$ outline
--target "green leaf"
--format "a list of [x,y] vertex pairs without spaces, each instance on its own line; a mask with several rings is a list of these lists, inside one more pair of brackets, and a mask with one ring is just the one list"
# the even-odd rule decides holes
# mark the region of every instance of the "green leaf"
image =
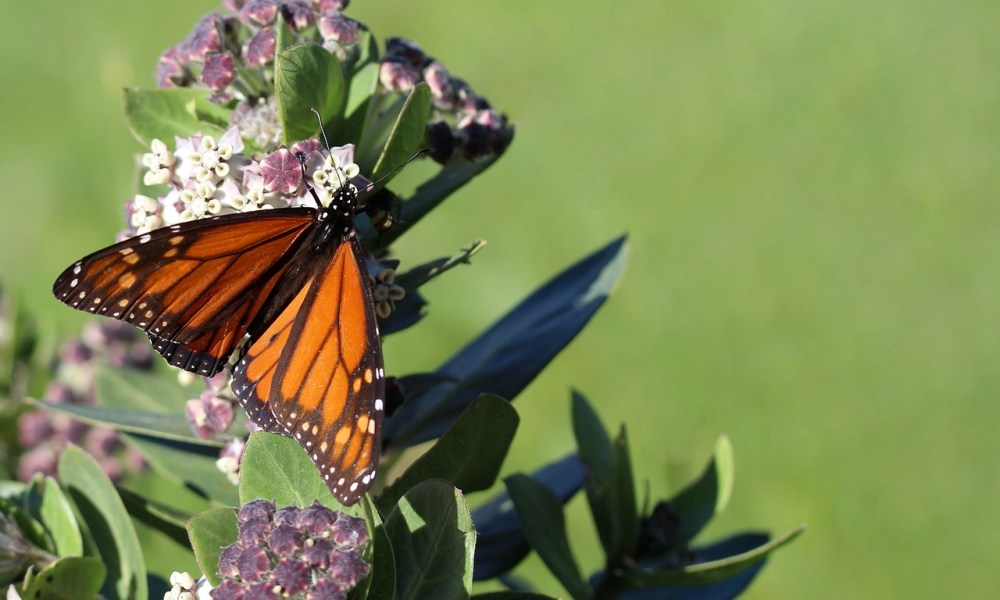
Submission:
[[199,491],[204,496],[224,505],[235,505],[238,498],[237,487],[217,468],[218,448],[202,446],[126,433],[123,439],[141,453],[153,469],[168,479]]
[[495,481],[519,424],[519,417],[508,401],[496,395],[483,395],[473,402],[446,433],[378,497],[378,506],[384,511],[390,510],[405,491],[428,479],[442,479],[450,482],[466,494],[490,488]]
[[437,374],[452,380],[417,396],[411,396],[385,423],[383,438],[391,439],[397,448],[405,448],[440,436],[470,402],[483,393],[492,393],[513,400],[575,336],[603,304],[622,273],[626,262],[627,246],[624,238],[619,238],[568,268],[535,291],[437,369]]
[[127,122],[134,135],[145,145],[149,145],[153,139],[160,139],[171,144],[175,135],[184,137],[193,135],[200,132],[207,135],[221,136],[225,128],[219,124],[228,122],[229,109],[217,105],[207,100],[210,94],[207,90],[192,88],[169,88],[150,90],[135,88],[124,88],[123,93],[124,110]]
[[33,399],[27,399],[33,404],[41,408],[69,415],[90,425],[104,425],[123,432],[128,432],[166,439],[185,442],[191,444],[218,448],[222,446],[221,442],[202,440],[194,436],[184,416],[149,412],[145,410],[76,404],[56,404]]
[[565,522],[560,501],[546,486],[523,474],[516,474],[504,479],[507,489],[513,503],[524,534],[529,544],[572,597],[577,600],[591,598],[593,592],[584,580],[570,548],[565,528]]
[[316,108],[324,120],[331,120],[338,114],[344,100],[345,84],[340,65],[336,58],[320,46],[313,44],[304,44],[286,48],[277,55],[275,70],[275,95],[285,143],[289,144],[309,138],[318,132],[319,124],[311,109]]
[[731,497],[734,475],[734,460],[732,446],[727,436],[720,436],[716,443],[713,456],[699,478],[671,499],[669,503],[679,516],[679,527],[675,546],[689,542],[706,526],[715,515],[721,513]]
[[414,87],[403,104],[390,131],[386,142],[372,171],[372,181],[378,181],[406,163],[424,145],[427,123],[429,119],[432,105],[432,96],[428,85],[423,82]]
[[401,600],[432,598],[444,600],[469,598],[471,590],[473,557],[476,535],[467,506],[460,491],[443,481],[427,481],[408,491],[385,521],[385,528],[391,542],[396,562],[396,596]]
[[622,577],[633,587],[643,587],[667,585],[680,585],[689,586],[714,584],[736,576],[762,561],[772,552],[788,543],[805,531],[805,525],[800,525],[781,536],[749,550],[722,558],[693,564],[678,568],[663,570],[631,571],[623,573]]
[[141,548],[134,529],[122,502],[111,482],[94,459],[78,447],[70,445],[63,451],[58,462],[58,476],[65,490],[74,503],[88,528],[108,574],[102,593],[109,597],[118,599],[135,598],[142,599],[147,596],[146,570]]
[[56,600],[92,600],[100,591],[106,575],[106,569],[101,560],[93,557],[63,557],[30,577],[21,591],[21,598]]
[[[216,506],[216,502],[209,499],[203,494],[190,487],[176,477],[164,476],[157,468],[151,468],[138,473],[132,474],[117,485],[124,502],[127,493],[141,499],[146,506],[142,509],[163,520],[171,522],[183,528],[190,517],[209,508]],[[163,499],[169,502],[168,505],[152,499]]]
[[362,502],[347,508],[336,500],[324,482],[318,470],[304,449],[293,438],[266,432],[258,432],[251,435],[241,462],[241,476],[239,495],[241,505],[256,499],[272,500],[280,507],[294,504],[301,507],[307,506],[317,500],[325,506],[362,518],[366,517]]
[[51,477],[46,477],[39,511],[41,522],[49,533],[55,545],[56,555],[64,557],[83,556],[83,542],[79,527],[71,505],[56,481]]
[[613,563],[617,563],[623,556],[632,555],[637,538],[639,526],[631,468],[624,425],[616,442],[611,441],[597,415],[584,397],[574,389],[572,396],[572,421],[580,457],[588,470],[586,493],[592,516],[606,556]]
[[360,140],[362,135],[369,110],[370,103],[377,90],[381,62],[376,37],[361,23],[359,27],[358,56],[349,67],[348,88],[342,116],[328,132],[334,145],[342,145]]
[[104,367],[99,367],[95,375],[95,393],[100,404],[108,407],[137,409],[157,413],[182,415],[187,401],[205,389],[202,385],[200,390],[195,387],[181,384],[175,371],[142,371]]
[[229,507],[218,507],[206,511],[192,517],[187,524],[187,528],[196,559],[202,572],[213,586],[217,586],[221,583],[222,579],[218,572],[220,552],[223,547],[233,544],[237,539],[239,531],[237,518],[234,509]]

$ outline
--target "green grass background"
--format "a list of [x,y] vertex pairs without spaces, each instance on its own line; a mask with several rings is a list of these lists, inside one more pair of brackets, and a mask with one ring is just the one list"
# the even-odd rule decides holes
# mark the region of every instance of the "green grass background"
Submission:
[[[984,0],[810,3],[773,0],[682,2],[419,2],[359,0],[349,11],[381,36],[404,35],[415,39],[518,123],[518,136],[506,157],[403,239],[397,253],[410,264],[453,252],[478,236],[490,242],[473,263],[427,288],[432,313],[421,326],[386,341],[386,363],[393,374],[430,369],[553,273],[624,231],[631,236],[631,263],[623,283],[591,325],[516,402],[523,421],[508,469],[527,469],[562,455],[573,445],[568,421],[570,385],[590,396],[608,426],[628,422],[637,471],[662,498],[699,472],[720,432],[732,437],[738,464],[731,507],[707,532],[708,539],[749,527],[780,532],[807,521],[808,534],[777,554],[750,590],[748,598],[972,598],[995,593],[1000,504],[998,263],[1000,240],[1000,76],[1000,4]],[[19,289],[39,318],[66,334],[84,321],[49,297],[50,283],[63,266],[112,240],[132,188],[134,143],[120,113],[120,87],[151,84],[158,52],[181,39],[213,2],[3,3],[0,27],[0,183],[0,280]],[[596,543],[579,498],[571,507],[572,540],[586,572],[597,568]],[[536,578],[542,571],[535,562],[522,571]]]

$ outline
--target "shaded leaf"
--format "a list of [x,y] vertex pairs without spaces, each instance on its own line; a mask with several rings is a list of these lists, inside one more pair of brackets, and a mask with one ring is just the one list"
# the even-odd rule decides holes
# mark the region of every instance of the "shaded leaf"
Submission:
[[460,492],[444,481],[427,481],[410,490],[399,502],[385,522],[385,529],[392,546],[396,562],[396,596],[401,600],[432,598],[445,600],[468,598],[471,592],[473,557],[476,535],[468,509]]
[[187,137],[200,132],[207,135],[221,136],[226,129],[218,124],[228,122],[229,109],[216,105],[208,100],[210,92],[203,89],[177,87],[148,90],[136,88],[124,88],[123,95],[125,116],[132,133],[147,147],[154,139],[159,139],[171,145],[176,136]]
[[623,425],[619,438],[613,443],[593,409],[584,397],[575,390],[572,394],[572,422],[580,456],[589,471],[586,492],[590,511],[607,558],[612,561],[633,553],[639,529],[639,524],[625,430]]
[[95,460],[78,447],[70,445],[62,453],[58,462],[58,475],[63,487],[76,506],[82,519],[86,523],[102,562],[107,570],[107,580],[102,589],[104,594],[110,598],[143,598],[147,597],[146,570],[143,555],[134,528],[114,487]]
[[[498,494],[472,512],[477,534],[476,559],[474,573],[474,580],[484,580],[499,576],[513,568],[531,551],[525,537],[509,494],[505,491]],[[562,459],[549,464],[532,474],[532,478],[547,487],[563,505],[585,484],[585,471],[577,455],[572,454]]]
[[389,176],[392,172],[405,164],[423,145],[427,125],[432,105],[432,98],[429,86],[423,82],[413,88],[403,104],[389,133],[388,138],[372,171],[372,180],[377,182]]
[[102,425],[121,431],[183,442],[194,445],[218,448],[222,446],[221,442],[201,440],[193,435],[189,424],[184,416],[150,412],[142,409],[117,408],[102,406],[43,402],[39,400],[29,399],[30,402],[41,408],[66,414],[91,425]]
[[370,102],[377,90],[381,62],[376,38],[363,24],[359,24],[358,55],[349,67],[348,88],[341,118],[328,132],[331,136],[331,144],[341,145],[361,139],[368,114]]
[[481,393],[493,393],[509,399],[514,399],[560,351],[570,342],[601,306],[624,269],[627,246],[624,238],[619,238],[607,246],[585,258],[545,284],[436,370],[442,375],[453,378],[456,383],[443,384],[419,396],[412,396],[386,421],[384,437],[397,447],[407,447],[440,436],[468,404]]
[[731,495],[734,475],[734,462],[732,446],[727,436],[720,436],[716,443],[712,458],[698,479],[693,482],[668,502],[678,515],[679,523],[676,545],[685,544],[694,538],[710,521],[714,516],[723,510]]
[[693,586],[719,583],[735,576],[764,560],[769,554],[797,537],[806,529],[802,525],[771,541],[768,535],[755,533],[738,535],[704,548],[694,550],[696,563],[677,568],[660,570],[650,569],[623,573],[624,579],[634,586],[673,585]]
[[217,586],[221,583],[222,579],[218,572],[220,552],[223,547],[231,545],[238,539],[238,523],[235,510],[229,507],[217,507],[198,514],[193,517],[188,521],[187,528],[190,538],[190,543],[201,571],[213,586]]
[[578,600],[593,597],[590,588],[583,578],[570,548],[565,528],[565,521],[560,500],[547,488],[526,475],[516,474],[504,479],[527,541],[553,574],[574,599]]
[[493,395],[483,395],[474,401],[444,435],[379,496],[378,505],[382,511],[389,511],[407,490],[428,479],[442,479],[449,482],[466,493],[488,489],[495,481],[519,424],[519,416],[507,400]]

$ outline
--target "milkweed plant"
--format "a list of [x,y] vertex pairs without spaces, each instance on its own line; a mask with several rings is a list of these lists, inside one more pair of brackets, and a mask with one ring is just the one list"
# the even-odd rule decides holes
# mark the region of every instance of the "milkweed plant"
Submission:
[[[733,478],[732,449],[723,436],[701,475],[671,498],[656,500],[641,492],[631,465],[626,427],[609,434],[582,393],[572,393],[569,413],[577,447],[531,473],[500,473],[520,420],[512,402],[603,305],[626,264],[626,241],[622,237],[594,251],[538,288],[437,368],[387,378],[382,467],[370,494],[353,507],[338,504],[303,449],[292,438],[253,430],[229,389],[228,370],[208,379],[170,368],[155,355],[142,331],[120,322],[97,316],[55,353],[40,344],[33,321],[8,290],[0,290],[0,383],[4,482],[0,483],[0,581],[10,598],[492,598],[731,598],[746,590],[772,551],[801,533],[800,527],[778,537],[752,531],[711,542],[697,541],[699,533],[729,501]],[[227,0],[158,59],[155,88],[124,90],[125,120],[144,148],[136,192],[126,203],[118,240],[208,216],[300,206],[311,202],[304,183],[344,178],[364,189],[365,211],[354,222],[365,246],[378,261],[371,282],[382,337],[419,324],[426,308],[422,286],[472,258],[483,244],[477,241],[447,257],[415,265],[390,255],[391,245],[446,199],[499,159],[514,139],[514,125],[481,94],[414,42],[401,38],[378,39],[366,25],[347,15],[347,0]],[[567,534],[564,506],[583,491],[604,561],[582,567]],[[563,589],[539,590],[514,570],[534,551]],[[407,193],[393,191],[393,177],[411,162],[436,162],[433,173]],[[467,495],[491,490],[494,496],[469,505]]]

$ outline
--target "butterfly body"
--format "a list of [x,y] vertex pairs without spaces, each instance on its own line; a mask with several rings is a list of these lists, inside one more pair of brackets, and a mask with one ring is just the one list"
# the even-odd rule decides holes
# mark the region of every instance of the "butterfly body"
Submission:
[[233,390],[253,422],[264,429],[291,435],[308,451],[334,495],[346,505],[357,502],[374,480],[380,450],[385,381],[379,333],[365,263],[366,253],[353,226],[358,194],[349,184],[335,190],[329,204],[318,208],[288,208],[219,216],[174,225],[131,238],[89,255],[65,270],[52,286],[55,297],[75,308],[125,321],[146,331],[155,349],[171,364],[208,377],[221,371],[244,338],[249,338],[233,370]]

